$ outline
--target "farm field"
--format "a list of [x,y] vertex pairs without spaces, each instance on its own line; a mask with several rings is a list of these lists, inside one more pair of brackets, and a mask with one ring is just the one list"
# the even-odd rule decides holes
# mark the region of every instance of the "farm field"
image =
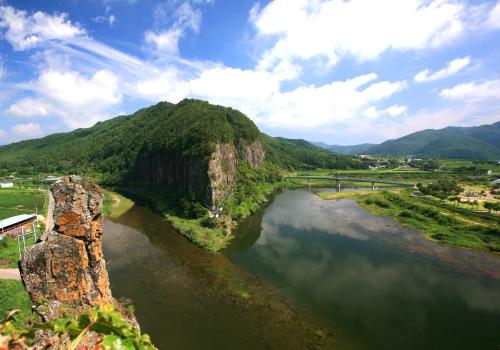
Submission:
[[32,214],[36,211],[40,214],[45,216],[47,207],[47,202],[46,193],[35,189],[0,189],[0,220],[13,216],[24,214]]

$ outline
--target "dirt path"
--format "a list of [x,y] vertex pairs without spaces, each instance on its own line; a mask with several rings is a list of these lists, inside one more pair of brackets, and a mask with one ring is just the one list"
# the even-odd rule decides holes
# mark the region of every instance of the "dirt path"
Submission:
[[0,269],[0,279],[7,279],[16,280],[20,280],[20,273],[18,269],[16,268],[11,268],[9,269]]
[[112,198],[113,198],[114,202],[112,206],[113,208],[117,208],[121,203],[121,199],[120,196],[113,194],[111,194]]
[[439,213],[446,216],[455,218],[456,219],[460,221],[472,224],[484,226],[488,226],[488,225],[483,223],[470,220],[463,218],[459,216],[454,215],[450,213],[445,213],[447,212],[440,211]]

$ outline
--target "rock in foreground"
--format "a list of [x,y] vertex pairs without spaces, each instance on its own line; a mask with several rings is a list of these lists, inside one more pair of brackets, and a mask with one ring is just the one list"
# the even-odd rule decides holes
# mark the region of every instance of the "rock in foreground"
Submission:
[[87,308],[112,301],[108,277],[102,252],[102,217],[103,191],[96,185],[77,182],[70,177],[65,177],[50,187],[54,199],[54,230],[43,236],[40,242],[31,247],[23,256],[20,264],[21,276],[26,289],[35,305],[43,303],[50,307],[36,309],[46,321],[57,317],[57,307],[63,304],[72,304]]

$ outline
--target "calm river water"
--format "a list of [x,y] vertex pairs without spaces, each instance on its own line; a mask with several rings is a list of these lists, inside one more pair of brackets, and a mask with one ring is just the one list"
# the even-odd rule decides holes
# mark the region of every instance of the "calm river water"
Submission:
[[319,348],[352,349],[500,349],[500,258],[467,250],[444,247],[422,239],[417,231],[401,227],[394,219],[374,216],[351,200],[324,201],[306,189],[284,191],[276,196],[271,204],[244,222],[235,234],[235,238],[223,255],[206,253],[188,243],[160,218],[145,208],[136,206],[117,220],[105,222],[104,249],[114,296],[133,298],[140,325],[161,349],[286,349]]

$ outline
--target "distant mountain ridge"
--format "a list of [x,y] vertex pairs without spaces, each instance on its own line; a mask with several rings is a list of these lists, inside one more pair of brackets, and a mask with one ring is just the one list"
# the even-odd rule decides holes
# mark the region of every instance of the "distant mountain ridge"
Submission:
[[330,145],[323,142],[309,142],[314,145],[332,152],[341,154],[350,155],[361,154],[366,152],[372,147],[376,145],[372,143],[365,143],[357,145]]
[[402,156],[407,155],[454,159],[476,159],[480,160],[493,159],[500,159],[500,121],[493,124],[470,127],[448,127],[441,129],[429,129],[416,132],[394,140],[388,140],[367,150],[368,154],[384,156]]

